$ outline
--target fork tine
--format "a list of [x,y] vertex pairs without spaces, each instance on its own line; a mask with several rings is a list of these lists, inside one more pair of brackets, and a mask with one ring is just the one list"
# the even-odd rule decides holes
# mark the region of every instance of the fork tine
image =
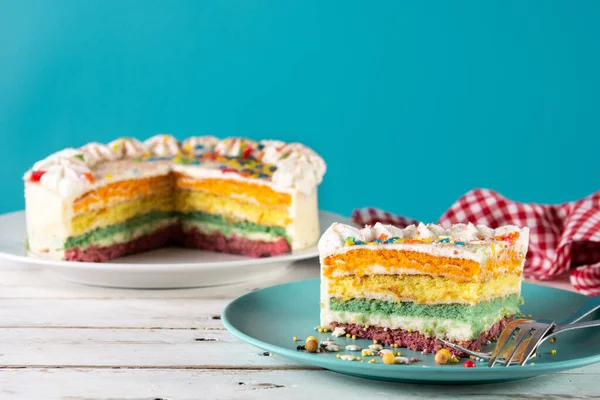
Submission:
[[452,349],[458,350],[473,356],[481,358],[489,358],[489,356],[487,356],[478,352],[475,352],[471,350],[465,348],[459,345],[452,343],[440,338],[437,338],[438,341],[444,344],[449,347],[454,348]]
[[534,334],[535,332],[535,327],[531,327],[526,325],[524,326],[520,326],[520,331],[515,340],[515,346],[509,357],[506,357],[504,365],[508,367],[516,355],[519,354],[519,350],[529,336],[533,329]]
[[554,324],[551,324],[546,327],[539,329],[539,328],[534,332],[525,350],[522,354],[521,359],[518,364],[519,366],[523,366],[536,350],[541,341],[546,335],[554,326]]
[[496,362],[498,357],[504,349],[508,343],[509,339],[517,328],[519,324],[528,320],[519,319],[521,320],[515,320],[509,323],[504,329],[501,333],[499,337],[495,348],[492,353],[492,354],[488,363],[488,367],[493,367]]

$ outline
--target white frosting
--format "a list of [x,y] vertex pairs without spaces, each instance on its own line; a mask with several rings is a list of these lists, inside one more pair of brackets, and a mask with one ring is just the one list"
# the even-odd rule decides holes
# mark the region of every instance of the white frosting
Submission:
[[134,138],[129,138],[125,137],[114,140],[107,145],[115,152],[117,158],[128,158],[139,157],[143,155],[144,151],[144,147],[142,143],[138,140]]
[[84,156],[84,160],[88,166],[92,167],[101,162],[112,161],[117,159],[117,154],[107,145],[95,142],[93,142],[83,146],[80,150]]
[[215,151],[220,155],[231,157],[241,157],[245,149],[249,146],[253,149],[251,155],[254,152],[258,145],[258,143],[254,141],[249,139],[239,138],[226,138],[219,142],[215,147]]
[[481,236],[478,229],[471,223],[466,224],[456,224],[449,228],[446,232],[447,235],[452,237],[456,240],[466,242],[480,238]]
[[[275,190],[292,192],[296,190],[308,196],[313,195],[316,187],[321,182],[326,169],[323,159],[306,146],[296,143],[288,144],[278,141],[266,140],[259,143],[250,139],[228,138],[220,141],[212,136],[192,137],[183,142],[182,147],[172,135],[156,135],[142,143],[134,138],[119,138],[106,145],[98,143],[89,143],[78,150],[69,148],[54,154],[34,165],[33,171],[45,170],[46,166],[55,166],[49,175],[39,181],[47,187],[53,188],[64,197],[74,197],[83,194],[86,190],[81,181],[82,170],[87,167],[86,173],[92,173],[96,179],[96,170],[89,170],[110,161],[125,160],[149,155],[164,158],[174,157],[182,151],[198,157],[207,152],[215,151],[221,155],[231,157],[244,157],[247,147],[251,148],[250,155],[262,163],[274,165],[276,169],[270,179],[243,178],[254,183],[262,183],[272,186]],[[203,160],[200,165],[168,164],[166,169],[180,170],[193,175],[208,175],[230,179],[236,174],[222,172],[217,165],[207,166]],[[111,178],[113,182],[131,173],[117,171],[116,175]],[[31,175],[30,170],[25,176],[27,180]],[[55,163],[57,159],[70,161],[62,161]],[[101,179],[96,182],[102,183]]]
[[219,139],[213,136],[195,136],[187,139],[182,143],[182,148],[184,152],[199,157],[206,153],[212,152],[215,147],[219,141]]
[[85,190],[90,187],[91,183],[89,179],[89,175],[91,171],[87,165],[82,159],[84,157],[80,151],[73,149],[66,149],[48,157],[45,159],[34,164],[33,171],[43,171],[44,173],[40,179],[40,184],[45,187],[57,193],[62,197],[67,198],[71,197],[73,193],[77,193]]
[[390,225],[385,225],[378,222],[373,226],[373,229],[369,231],[369,234],[373,233],[372,234],[373,239],[378,237],[383,234],[389,237],[395,237],[404,238],[404,231],[397,227]]
[[[490,244],[482,244],[481,238],[487,238],[506,235],[512,232],[520,232],[519,238],[515,245],[518,251],[525,255],[527,249],[529,234],[528,228],[519,228],[515,226],[504,226],[494,230],[480,225],[476,227],[472,224],[455,224],[447,230],[438,225],[431,224],[427,225],[421,224],[417,227],[412,225],[402,229],[389,225],[378,224],[359,229],[344,224],[333,223],[322,236],[319,242],[318,247],[321,257],[325,257],[338,252],[343,252],[356,248],[363,248],[375,250],[383,248],[408,250],[433,254],[437,256],[472,259],[480,262],[485,256],[485,250]],[[408,243],[366,244],[377,239],[383,233],[389,238],[396,237],[404,239],[431,239],[433,243],[424,243],[412,244]],[[345,244],[347,238],[352,238],[355,242],[360,241],[366,243],[347,246]],[[449,243],[439,243],[434,240],[448,238]]]
[[352,355],[345,354],[340,356],[340,359],[347,361],[352,361],[356,360],[356,357]]
[[296,187],[299,190],[305,193],[310,193],[314,187],[321,183],[322,178],[326,171],[326,165],[321,157],[316,154],[313,150],[301,144],[297,143],[286,144],[280,141],[264,140],[260,144],[264,146],[262,153],[262,162],[276,165],[277,169],[273,175],[272,179],[274,183],[284,186]]
[[76,159],[80,154],[81,156],[81,151],[71,148],[67,148],[52,154],[40,161],[36,162],[33,166],[32,171],[39,171],[47,169],[50,166],[56,164],[58,160],[67,159]]
[[361,348],[359,346],[355,345],[348,345],[344,348],[348,351],[351,351],[356,352],[361,351]]
[[152,137],[146,140],[143,144],[146,150],[152,155],[158,157],[173,157],[179,153],[180,151],[179,143],[173,136],[164,134],[160,134]]

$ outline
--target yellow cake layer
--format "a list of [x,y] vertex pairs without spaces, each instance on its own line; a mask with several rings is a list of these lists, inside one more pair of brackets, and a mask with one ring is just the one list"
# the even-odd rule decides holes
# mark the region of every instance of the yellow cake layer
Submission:
[[221,215],[233,221],[241,221],[245,220],[262,225],[286,227],[292,220],[289,215],[287,208],[283,207],[268,207],[240,202],[232,198],[200,191],[178,190],[175,195],[176,201],[176,210],[183,212],[201,211],[203,212],[217,215]]
[[352,275],[363,276],[375,265],[388,271],[407,269],[413,273],[444,277],[458,281],[477,281],[489,279],[508,273],[520,273],[523,263],[523,255],[513,251],[507,251],[499,252],[487,262],[483,271],[481,264],[477,261],[459,258],[435,256],[430,254],[408,250],[386,249],[371,249],[359,248],[349,250],[344,253],[329,255],[323,259],[323,275],[327,277],[334,275]]
[[328,279],[329,288],[328,292],[329,296],[343,299],[362,298],[371,298],[388,301],[411,301],[422,304],[449,303],[464,303],[473,304],[496,297],[502,297],[509,294],[520,294],[521,276],[514,274],[507,274],[486,282],[460,282],[450,281],[443,278],[423,275],[373,275],[361,277],[351,276],[334,277]]
[[91,210],[100,210],[131,199],[155,195],[169,197],[173,193],[174,187],[174,183],[173,174],[165,175],[147,178],[118,181],[118,182],[108,184],[91,191],[76,199],[73,206],[75,215],[82,213],[86,213]]
[[290,207],[292,200],[290,194],[278,192],[266,185],[256,184],[228,179],[195,179],[181,174],[177,174],[176,183],[177,188],[206,192],[221,196],[228,197],[242,201],[255,204],[261,204],[267,206],[281,206]]
[[136,216],[145,214],[152,211],[162,211],[166,212],[173,211],[174,205],[173,196],[170,194],[162,194],[144,197],[122,202],[112,207],[96,210],[74,217],[71,222],[72,236],[76,236],[95,228],[108,226],[122,222]]

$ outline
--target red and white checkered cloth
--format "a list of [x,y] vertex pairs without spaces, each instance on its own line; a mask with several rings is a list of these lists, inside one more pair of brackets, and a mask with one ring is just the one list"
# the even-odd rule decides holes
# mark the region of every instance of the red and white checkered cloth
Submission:
[[[541,280],[553,279],[571,269],[570,278],[571,283],[577,291],[591,296],[600,295],[600,191],[578,201],[555,205],[546,205],[519,203],[509,200],[493,191],[485,189],[476,189],[465,194],[444,213],[438,223],[443,226],[459,223],[483,224],[493,228],[507,224],[530,228],[530,243],[524,273],[525,277]],[[404,227],[418,221],[373,208],[364,208],[353,211],[352,220],[357,226],[372,225],[377,222]]]

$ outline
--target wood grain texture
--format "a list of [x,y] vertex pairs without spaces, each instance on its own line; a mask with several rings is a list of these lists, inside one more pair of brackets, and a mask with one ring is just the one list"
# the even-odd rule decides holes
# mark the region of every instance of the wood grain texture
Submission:
[[0,328],[0,365],[25,366],[71,367],[75,366],[98,367],[125,366],[129,368],[151,367],[235,368],[300,367],[298,363],[245,344],[224,330],[128,329],[14,329]]
[[89,287],[49,279],[38,270],[0,268],[0,400],[28,399],[94,400],[135,399],[277,399],[336,398],[419,399],[437,397],[480,399],[600,399],[597,383],[600,378],[600,364],[566,372],[520,382],[471,386],[442,386],[388,383],[354,378],[303,365],[274,355],[265,355],[263,351],[240,341],[225,331],[219,318],[222,308],[236,297],[249,291],[279,283],[318,276],[318,264],[314,260],[300,263],[282,279],[259,281],[225,287],[177,290],[132,290]]
[[423,399],[439,397],[444,398],[493,399],[599,399],[600,395],[596,386],[589,385],[590,375],[581,373],[557,374],[531,380],[490,385],[457,386],[445,385],[400,384],[360,379],[324,371],[244,370],[147,369],[8,369],[0,370],[0,399],[32,399],[43,398],[49,400],[167,399],[171,400],[204,399],[325,399],[337,398],[352,399]]

